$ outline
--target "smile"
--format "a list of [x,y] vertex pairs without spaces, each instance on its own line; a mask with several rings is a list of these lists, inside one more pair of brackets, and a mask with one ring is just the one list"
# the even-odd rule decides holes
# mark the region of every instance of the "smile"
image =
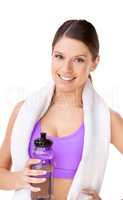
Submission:
[[57,74],[60,78],[62,80],[67,81],[71,81],[75,79],[77,77],[73,77],[63,76],[59,74]]

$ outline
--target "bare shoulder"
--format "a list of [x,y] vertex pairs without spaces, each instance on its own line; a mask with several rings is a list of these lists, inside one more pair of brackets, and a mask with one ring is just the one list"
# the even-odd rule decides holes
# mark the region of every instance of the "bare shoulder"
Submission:
[[14,122],[12,121],[15,120],[17,116],[19,111],[20,111],[20,109],[24,102],[24,100],[19,102],[15,105],[15,106],[10,117],[10,122]]
[[117,112],[111,109],[110,108],[111,123],[111,142],[122,154],[123,152],[123,119],[121,115]]
[[0,168],[5,168],[10,169],[11,165],[11,158],[10,147],[11,135],[13,126],[19,111],[24,102],[25,101],[21,101],[17,103],[14,108],[8,121],[7,127],[6,130],[4,139],[2,144],[0,148]]
[[13,110],[9,119],[6,131],[6,136],[10,135],[12,131],[13,126],[17,116],[20,110],[20,109],[24,102],[24,100],[19,102],[15,105],[15,106]]
[[115,121],[119,120],[117,121],[121,120],[121,122],[123,118],[121,117],[120,113],[119,113],[115,111],[110,108],[110,112],[111,120]]

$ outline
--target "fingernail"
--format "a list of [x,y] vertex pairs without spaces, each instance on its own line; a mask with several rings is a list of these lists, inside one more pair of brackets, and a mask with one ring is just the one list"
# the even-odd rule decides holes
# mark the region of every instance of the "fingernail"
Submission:
[[38,188],[37,187],[37,191],[40,191],[42,189]]
[[37,159],[36,161],[37,163],[40,162],[40,159]]
[[46,181],[46,178],[42,178],[42,181]]
[[44,171],[43,173],[44,175],[47,174],[47,171]]

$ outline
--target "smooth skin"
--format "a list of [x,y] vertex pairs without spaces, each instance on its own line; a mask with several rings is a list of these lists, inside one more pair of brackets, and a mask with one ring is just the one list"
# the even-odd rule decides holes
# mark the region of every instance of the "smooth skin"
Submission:
[[[52,76],[54,81],[56,85],[56,89],[52,104],[50,108],[54,109],[54,113],[58,111],[57,107],[58,108],[65,108],[64,112],[73,108],[74,107],[76,111],[80,113],[80,107],[82,113],[82,109],[81,94],[84,84],[88,77],[89,73],[95,70],[99,62],[99,55],[93,62],[91,54],[89,50],[85,44],[79,41],[72,39],[64,37],[56,44],[53,50],[52,55]],[[31,170],[30,165],[35,163],[39,160],[29,159],[27,162],[23,170],[16,172],[11,172],[12,161],[11,157],[10,148],[11,137],[12,129],[19,111],[24,102],[22,101],[17,104],[13,110],[8,123],[4,140],[0,149],[0,189],[10,190],[15,189],[28,188],[32,189],[30,190],[36,192],[40,189],[39,188],[33,187],[30,183],[41,183],[45,181],[45,180],[37,178],[32,178],[29,176],[36,176],[40,174],[44,174],[42,170]],[[120,114],[110,109],[111,121],[111,142],[123,155],[123,119]],[[101,199],[96,191],[95,191],[90,188],[85,188],[81,191],[91,196],[95,200],[99,200]],[[71,77],[77,77],[73,81],[69,82],[61,80],[58,74]],[[60,130],[62,128],[60,124],[59,127],[55,127],[51,130],[58,130],[55,132],[56,136],[62,136]],[[60,187],[62,187],[66,180],[59,180]],[[43,120],[46,120],[48,115],[49,110],[45,115]],[[71,180],[69,184],[67,181],[67,186],[69,190],[71,184]],[[68,133],[68,129],[64,130],[64,134]],[[76,56],[80,54],[84,56]],[[56,200],[60,200],[60,198],[56,198]],[[66,192],[66,197],[67,195],[68,189]]]

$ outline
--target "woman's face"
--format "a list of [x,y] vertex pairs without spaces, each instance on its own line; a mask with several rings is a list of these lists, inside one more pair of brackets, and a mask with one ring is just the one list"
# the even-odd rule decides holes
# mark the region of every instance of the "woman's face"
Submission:
[[56,87],[57,88],[63,91],[72,91],[76,89],[81,87],[85,82],[87,79],[89,75],[90,71],[93,71],[98,63],[99,59],[97,59],[94,61],[92,60],[92,56],[88,48],[83,42],[73,39],[68,38],[66,37],[62,37],[55,45],[52,54],[52,65],[51,69],[52,73],[52,77],[55,83]]

